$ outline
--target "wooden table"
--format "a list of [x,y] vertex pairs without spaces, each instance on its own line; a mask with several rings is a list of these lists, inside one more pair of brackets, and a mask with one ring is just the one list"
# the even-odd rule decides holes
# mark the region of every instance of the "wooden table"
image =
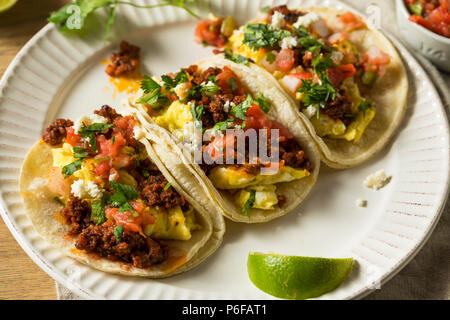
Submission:
[[[11,234],[5,225],[2,219],[0,219],[0,299],[56,299],[55,285],[54,281],[33,262],[20,247]],[[70,0],[20,0],[13,8],[6,12],[0,14],[0,78],[14,57],[27,41],[41,28],[47,23],[46,20],[50,12],[56,10]]]

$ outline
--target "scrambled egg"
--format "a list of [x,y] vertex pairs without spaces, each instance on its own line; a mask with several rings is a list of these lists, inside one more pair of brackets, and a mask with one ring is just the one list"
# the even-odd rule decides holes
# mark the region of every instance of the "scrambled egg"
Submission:
[[[101,178],[95,175],[94,171],[95,165],[93,159],[88,159],[82,163],[81,169],[77,171],[71,176],[71,180],[78,180],[91,181],[97,183],[102,188],[104,184]],[[71,145],[65,142],[62,147],[58,148],[52,149],[53,161],[53,166],[61,169],[65,166],[70,164],[76,160],[73,156],[73,150]]]
[[181,140],[183,140],[183,130],[185,125],[190,122],[194,121],[189,105],[183,103],[178,100],[170,105],[160,116],[154,118],[155,122],[160,126],[168,130],[173,133]]
[[347,79],[342,83],[342,87],[351,98],[352,99],[353,111],[358,114],[353,121],[347,126],[340,120],[335,120],[324,114],[320,114],[319,118],[314,116],[310,120],[319,136],[335,139],[344,139],[350,142],[357,143],[370,123],[376,115],[376,111],[375,108],[369,108],[364,112],[359,111],[358,106],[365,100],[361,97],[359,89],[353,78],[353,77]]
[[356,118],[347,128],[344,134],[340,135],[330,135],[330,138],[340,139],[344,139],[351,142],[353,141],[354,143],[358,142],[367,127],[374,118],[376,113],[375,108],[372,107],[366,110],[365,113],[359,112]]
[[209,177],[216,188],[225,190],[236,189],[241,189],[257,185],[271,185],[283,182],[288,182],[301,179],[310,175],[309,171],[295,169],[291,167],[282,167],[276,174],[270,175],[264,175],[260,174],[256,175],[252,175],[247,173],[241,169],[220,166],[213,169],[210,174]]
[[276,187],[272,185],[264,185],[260,186],[255,186],[249,187],[238,192],[235,197],[235,202],[242,208],[244,208],[245,204],[250,199],[251,191],[255,191],[255,201],[253,207],[258,209],[269,210],[275,209],[275,207],[278,203],[278,198],[275,191]]
[[266,56],[266,52],[263,48],[256,51],[252,49],[248,46],[243,44],[244,37],[244,33],[240,31],[235,31],[229,39],[227,46],[233,53],[241,55],[247,58],[252,59],[255,63],[259,65]]
[[191,207],[188,211],[184,213],[179,206],[167,210],[156,208],[150,208],[151,213],[155,218],[155,223],[146,226],[144,231],[147,236],[151,236],[157,239],[172,240],[191,240],[192,232],[200,228],[195,221],[195,216],[194,209]]

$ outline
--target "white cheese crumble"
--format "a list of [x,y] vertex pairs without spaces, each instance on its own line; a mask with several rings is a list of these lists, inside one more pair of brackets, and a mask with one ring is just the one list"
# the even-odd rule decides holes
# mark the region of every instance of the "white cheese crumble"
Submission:
[[280,29],[284,26],[285,22],[284,15],[278,11],[275,11],[273,15],[272,16],[272,21],[271,25],[276,29]]
[[367,200],[359,199],[357,199],[356,202],[356,206],[364,208],[365,207],[367,207],[367,202],[368,204]]
[[189,89],[187,85],[188,84],[184,82],[177,85],[174,90],[178,97],[182,100],[186,98],[189,94]]
[[234,102],[227,101],[224,105],[223,108],[224,112],[229,113],[231,109],[231,108],[235,106]]
[[299,17],[296,23],[293,24],[294,28],[298,28],[301,26],[307,28],[313,23],[319,20],[320,20],[320,16],[313,12],[311,12],[307,14]]
[[103,192],[98,186],[98,185],[91,181],[77,180],[72,183],[71,188],[71,193],[80,199],[87,198],[99,199],[103,196]]
[[83,126],[84,125],[88,126],[89,125],[96,123],[106,124],[108,121],[107,119],[101,116],[96,114],[93,114],[89,116],[84,116],[77,120],[73,126],[75,133],[78,133]]
[[297,46],[298,42],[298,40],[294,37],[284,37],[280,42],[280,47],[283,49],[291,49]]
[[342,52],[338,51],[333,51],[330,56],[330,57],[333,61],[334,63],[339,64],[340,64],[340,63],[343,59],[344,58],[344,54]]
[[364,186],[367,188],[371,189],[378,190],[384,187],[390,182],[392,177],[388,176],[387,177],[386,171],[382,169],[366,177],[364,181]]
[[302,111],[306,116],[310,119],[316,115],[317,113],[317,107],[315,106],[308,106],[307,108]]

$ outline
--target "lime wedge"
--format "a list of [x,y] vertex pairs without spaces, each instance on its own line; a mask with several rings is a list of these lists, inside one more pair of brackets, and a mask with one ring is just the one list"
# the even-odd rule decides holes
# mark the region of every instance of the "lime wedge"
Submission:
[[0,0],[0,13],[9,9],[18,1],[16,0]]
[[274,254],[266,254],[251,252],[249,254],[247,265],[249,277],[253,284],[261,290],[273,296],[284,299],[297,300],[302,300],[320,296],[337,288],[347,277],[351,271],[355,261],[351,258],[342,259],[289,256]]

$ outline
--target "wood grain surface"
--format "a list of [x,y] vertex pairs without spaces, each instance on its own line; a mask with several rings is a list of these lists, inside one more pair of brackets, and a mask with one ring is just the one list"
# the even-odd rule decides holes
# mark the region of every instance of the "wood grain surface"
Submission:
[[[2,219],[0,219],[0,299],[56,299],[55,285],[54,281],[31,260],[21,248],[10,233]],[[0,14],[0,78],[15,56],[31,37],[47,23],[46,20],[50,12],[57,9],[70,1],[68,0],[19,0],[15,6],[6,12]]]

